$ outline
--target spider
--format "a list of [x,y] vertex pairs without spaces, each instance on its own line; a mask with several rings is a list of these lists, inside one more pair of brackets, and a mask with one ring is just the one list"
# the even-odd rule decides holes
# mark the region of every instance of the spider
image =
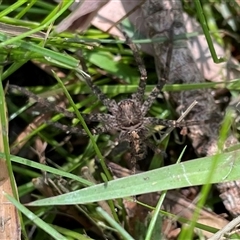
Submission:
[[[159,150],[149,137],[151,134],[150,129],[157,125],[160,125],[168,127],[181,127],[199,124],[197,121],[193,121],[177,122],[179,121],[161,119],[153,117],[146,117],[148,111],[165,84],[169,73],[170,68],[169,63],[171,59],[172,51],[172,45],[169,41],[166,62],[162,79],[158,80],[157,84],[151,92],[146,100],[144,100],[145,86],[146,88],[147,73],[144,64],[136,46],[132,43],[128,37],[126,37],[126,42],[131,48],[139,70],[141,75],[137,91],[130,96],[131,97],[117,102],[113,99],[108,98],[92,81],[90,76],[84,73],[84,78],[87,84],[90,88],[92,92],[107,109],[109,113],[101,113],[84,115],[85,120],[88,122],[98,122],[102,124],[101,126],[93,129],[91,129],[92,134],[98,135],[104,133],[108,133],[114,130],[119,133],[119,142],[125,141],[129,142],[130,146],[131,162],[133,175],[135,173],[137,161],[142,160],[145,156],[147,151],[147,147],[149,147],[158,153]],[[38,97],[24,89],[13,85],[9,85],[10,89],[17,89],[30,97],[34,98],[39,103]],[[59,107],[56,110],[71,118],[75,117],[75,114],[69,112]],[[81,135],[86,133],[82,130],[78,128],[71,128],[70,131]],[[87,72],[82,56],[79,56],[82,64],[83,71]],[[173,29],[174,25],[169,29],[169,39],[172,40]],[[65,128],[59,123],[52,124],[62,129],[69,130],[69,128]],[[49,103],[46,105],[51,109],[51,104]]]
[[[108,133],[114,130],[119,132],[119,141],[127,141],[130,145],[130,149],[132,169],[133,175],[135,171],[137,161],[142,160],[146,154],[147,147],[149,147],[158,153],[159,151],[149,138],[150,133],[150,129],[157,125],[162,125],[168,127],[181,127],[199,124],[199,122],[193,121],[179,122],[172,120],[166,120],[153,117],[146,117],[148,111],[162,89],[166,81],[169,71],[169,66],[165,66],[165,76],[159,81],[146,100],[144,98],[147,76],[147,72],[141,57],[140,56],[137,48],[126,35],[126,41],[132,51],[139,70],[141,75],[138,87],[137,92],[132,94],[130,98],[124,99],[118,102],[109,98],[95,85],[93,83],[90,76],[86,74],[85,79],[87,84],[93,93],[98,99],[107,109],[109,113],[99,113],[89,115],[87,120],[93,122],[98,122],[102,123],[102,126],[92,130],[92,133],[97,135],[103,133]],[[167,55],[167,63],[170,61],[172,53],[172,44],[169,43]],[[170,29],[169,39],[172,38],[174,23]],[[83,69],[86,73],[86,67],[81,59],[80,55],[80,59]]]

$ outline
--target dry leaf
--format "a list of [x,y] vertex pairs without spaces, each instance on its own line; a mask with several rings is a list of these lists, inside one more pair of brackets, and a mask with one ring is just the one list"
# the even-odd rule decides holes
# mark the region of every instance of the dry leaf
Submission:
[[79,4],[78,1],[74,2],[72,6],[71,7],[72,10],[74,10],[71,14],[58,25],[55,30],[58,32],[62,32],[68,29],[69,30],[73,30],[78,29],[79,31],[83,31],[87,29],[91,23],[92,20],[96,15],[99,9],[109,1],[110,0],[99,0],[101,1],[95,0],[91,0],[93,1],[81,1]]
[[[1,191],[0,198],[0,239],[9,240],[20,240],[21,238],[21,234],[20,221],[18,215],[18,213],[16,207],[3,195],[3,191],[4,192],[12,196],[13,196],[13,193],[7,166],[6,161],[5,159],[0,159],[0,167],[1,171],[0,182],[0,193]],[[9,129],[2,129],[2,124],[0,124],[0,152],[4,152],[3,137],[4,134],[7,134],[8,130]],[[1,105],[2,104],[6,105],[2,101]],[[0,118],[0,123],[1,121],[1,116]],[[5,105],[4,107],[6,109]]]
[[[75,30],[84,31],[89,25],[91,20],[92,20],[91,24],[103,31],[109,31],[109,33],[115,36],[122,37],[121,32],[116,27],[112,27],[127,15],[141,3],[141,1],[130,0],[128,1],[109,1],[105,0],[103,1],[85,1],[80,5],[76,2],[73,4],[78,4],[77,9],[75,5],[72,13],[57,26],[56,31],[61,32],[67,30]],[[195,19],[190,18],[187,14],[184,14],[184,19],[188,33],[195,32],[199,32],[198,36],[190,39],[189,42],[190,48],[198,66],[205,78],[212,81],[223,81],[238,78],[240,70],[235,68],[237,61],[233,58],[227,56],[223,48],[214,41],[214,45],[216,52],[219,57],[225,56],[228,60],[226,62],[219,64],[213,62],[205,37],[203,34],[200,26]],[[129,16],[129,20],[134,26],[136,30],[134,30],[144,36],[146,35],[144,20],[141,7],[139,7]],[[142,44],[142,50],[148,54],[153,55],[151,44]]]

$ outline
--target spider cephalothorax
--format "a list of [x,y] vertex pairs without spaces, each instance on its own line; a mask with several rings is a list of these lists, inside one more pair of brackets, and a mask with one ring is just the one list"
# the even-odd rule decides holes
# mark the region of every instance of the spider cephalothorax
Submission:
[[118,103],[118,111],[116,114],[116,120],[118,124],[120,129],[125,130],[134,130],[138,128],[142,125],[143,119],[143,118],[140,106],[135,100],[129,99],[125,99],[127,100],[123,100]]

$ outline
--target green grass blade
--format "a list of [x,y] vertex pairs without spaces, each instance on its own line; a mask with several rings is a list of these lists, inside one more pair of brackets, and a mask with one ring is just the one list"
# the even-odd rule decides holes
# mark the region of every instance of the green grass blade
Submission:
[[59,233],[53,228],[48,224],[46,223],[41,219],[33,213],[11,196],[5,193],[4,194],[9,201],[17,207],[19,211],[20,211],[36,225],[42,229],[55,239],[58,240],[69,240],[63,236]]
[[205,17],[203,11],[200,1],[201,0],[194,0],[196,6],[197,12],[198,17],[200,22],[205,36],[208,44],[211,55],[215,63],[220,63],[226,61],[225,59],[221,57],[219,59],[218,57],[215,50],[211,37],[209,33],[209,31]]
[[[5,46],[8,45],[13,44],[13,43],[31,35],[31,34],[35,33],[44,29],[53,23],[61,14],[65,12],[72,3],[71,1],[63,1],[63,2],[59,4],[59,11],[50,19],[34,29],[31,30],[17,36],[12,38],[8,39],[0,44],[0,48]],[[1,14],[0,16],[1,18]]]
[[[219,162],[217,161],[219,160],[217,155],[215,155],[214,157],[213,155],[213,160],[211,165],[210,167],[210,171],[207,176],[206,174],[207,180],[205,184],[202,188],[199,203],[198,201],[197,206],[192,218],[192,220],[188,229],[188,230],[183,232],[182,237],[188,239],[192,239],[194,234],[194,229],[201,212],[201,210],[206,202],[208,196],[211,189],[212,178],[214,177],[214,173],[218,167]],[[229,112],[227,112],[224,120],[220,130],[218,144],[218,151],[219,153],[224,151],[224,144],[226,141],[232,121],[232,114],[230,110]],[[230,163],[230,172],[235,163],[235,159],[234,162]]]
[[115,221],[114,220],[113,218],[109,216],[110,215],[101,208],[99,207],[96,209],[99,214],[115,229],[120,233],[120,235],[123,239],[130,240],[134,240],[125,229],[121,226]]
[[[163,191],[161,194],[156,207],[148,228],[147,231],[145,240],[150,240],[154,230],[154,226],[155,226],[158,219],[161,208],[164,200],[167,193],[167,191]],[[180,163],[181,160],[184,153],[186,149],[186,146],[181,153],[176,164]]]
[[74,110],[83,127],[90,139],[93,145],[94,149],[95,150],[97,155],[100,160],[101,165],[103,168],[104,172],[106,175],[108,180],[111,180],[112,178],[110,173],[106,165],[103,157],[89,129],[75,104],[72,98],[66,88],[62,82],[55,73],[53,73],[56,79],[62,88],[65,94]]
[[[12,162],[20,163],[21,164],[32,167],[39,170],[44,171],[65,177],[75,180],[89,186],[93,185],[94,184],[82,178],[70,173],[54,168],[50,167],[46,165],[35,162],[27,159],[23,158],[17,156],[9,155]],[[2,153],[0,153],[0,158],[6,158],[7,156],[6,154]]]
[[15,17],[15,19],[19,19],[23,17],[31,8],[37,1],[38,0],[31,0],[31,2],[27,4],[27,6],[20,11]]
[[[72,57],[65,54],[64,54],[45,48],[33,43],[24,41],[22,40],[19,40],[14,42],[14,44],[16,44],[15,48],[16,47],[22,48],[25,52],[26,50],[32,53],[36,53],[38,54],[50,62],[52,62],[56,64],[58,64],[63,67],[73,69],[78,67],[79,63],[79,61]],[[1,33],[0,36],[0,41],[3,41],[8,38],[7,36]],[[21,61],[20,62],[29,60],[28,57],[30,58],[31,57],[26,54],[26,59],[21,59]]]
[[[185,162],[138,174],[89,187],[84,189],[59,196],[40,200],[28,204],[34,206],[53,205],[80,204],[105,200],[119,198],[159,191],[174,189],[191,186],[217,183],[236,180],[239,179],[240,163],[239,158],[240,150],[211,156]],[[211,172],[211,167],[216,158],[218,163],[214,172]],[[212,174],[210,183],[208,176]]]
[[22,1],[18,1],[7,8],[1,12],[0,13],[0,18],[4,17],[5,16],[10,13],[16,9],[20,8],[19,7],[29,1],[27,0],[20,0]]

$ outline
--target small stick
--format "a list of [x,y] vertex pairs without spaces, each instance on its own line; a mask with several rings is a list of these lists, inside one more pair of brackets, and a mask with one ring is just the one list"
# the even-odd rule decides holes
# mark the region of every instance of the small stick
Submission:
[[[186,117],[193,108],[194,106],[198,104],[199,103],[195,100],[183,113],[183,114],[175,121],[179,123],[180,122]],[[168,128],[161,138],[161,142],[162,141],[175,129],[175,127],[171,127],[169,128]]]

